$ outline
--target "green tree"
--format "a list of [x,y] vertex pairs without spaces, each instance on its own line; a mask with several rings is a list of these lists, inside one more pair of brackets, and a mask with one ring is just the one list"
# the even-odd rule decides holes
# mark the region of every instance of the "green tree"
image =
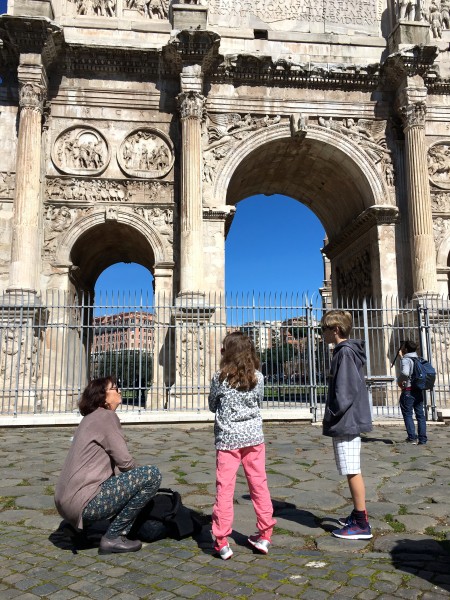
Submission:
[[111,374],[116,376],[123,388],[148,388],[152,384],[153,372],[153,357],[151,353],[144,350],[118,350],[101,352],[91,356],[91,372],[93,377],[101,377]]

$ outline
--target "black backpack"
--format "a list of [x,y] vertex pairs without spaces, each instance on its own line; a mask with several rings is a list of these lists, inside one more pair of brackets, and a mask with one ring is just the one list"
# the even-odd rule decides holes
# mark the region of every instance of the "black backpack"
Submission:
[[430,362],[420,357],[416,358],[412,358],[414,364],[413,371],[411,375],[411,387],[424,391],[433,389],[436,377],[436,371]]
[[182,504],[181,497],[179,493],[168,488],[160,488],[156,494],[140,512],[133,526],[130,537],[134,537],[145,542],[149,542],[168,537],[179,539],[197,533],[201,527],[190,510]]

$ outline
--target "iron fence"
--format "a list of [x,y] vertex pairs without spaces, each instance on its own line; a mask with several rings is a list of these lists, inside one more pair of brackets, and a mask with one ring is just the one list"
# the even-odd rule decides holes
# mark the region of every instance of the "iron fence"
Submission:
[[[172,302],[163,295],[106,294],[98,297],[52,291],[36,301],[34,297],[21,295],[15,303],[0,307],[0,415],[11,415],[72,413],[77,411],[77,401],[88,379],[112,373],[117,376],[122,387],[123,404],[120,411],[199,412],[206,410],[210,380],[220,361],[221,341],[227,332],[239,329],[252,337],[258,351],[265,380],[264,408],[279,411],[301,408],[310,410],[314,420],[320,417],[326,396],[331,350],[323,341],[319,326],[323,310],[320,299],[312,300],[301,294],[288,296],[279,294],[253,295],[188,294]],[[364,339],[367,347],[366,379],[375,417],[399,417],[398,404],[399,391],[396,382],[399,365],[392,363],[402,339],[414,339],[420,343],[422,356],[431,359],[437,370],[436,387],[427,397],[428,417],[436,420],[438,411],[449,408],[450,334],[450,300],[431,296],[414,302],[401,302],[394,298],[382,301],[340,302],[335,307],[350,310],[354,323],[352,337]]]

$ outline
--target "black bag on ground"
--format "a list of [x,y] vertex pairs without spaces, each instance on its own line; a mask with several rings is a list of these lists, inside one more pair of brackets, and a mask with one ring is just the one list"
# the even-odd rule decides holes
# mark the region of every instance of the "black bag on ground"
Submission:
[[172,537],[176,539],[180,539],[198,532],[199,523],[193,517],[192,512],[186,507],[182,503],[181,497],[179,493],[168,488],[160,488],[156,494],[144,508],[140,512],[129,535],[145,542],[149,542],[166,537]]

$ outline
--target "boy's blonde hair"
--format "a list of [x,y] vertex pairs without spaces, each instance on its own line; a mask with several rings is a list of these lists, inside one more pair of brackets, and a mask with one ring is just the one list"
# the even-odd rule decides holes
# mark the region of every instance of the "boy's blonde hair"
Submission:
[[339,331],[340,337],[344,338],[348,338],[352,329],[353,321],[351,313],[347,311],[341,310],[330,310],[324,314],[322,318],[320,323],[322,328],[329,328],[333,329],[337,327]]

